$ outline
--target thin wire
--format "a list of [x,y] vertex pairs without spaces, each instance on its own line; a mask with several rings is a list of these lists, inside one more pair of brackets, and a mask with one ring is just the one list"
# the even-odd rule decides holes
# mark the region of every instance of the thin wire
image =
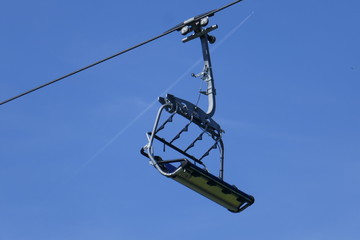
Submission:
[[[159,35],[141,43],[108,57],[87,66],[75,71],[63,76],[46,83],[30,90],[22,93],[13,97],[2,102],[0,102],[0,106],[7,103],[24,96],[45,87],[64,79],[74,75],[95,66],[116,57],[130,51],[135,49],[141,46],[151,42],[180,29],[187,24],[187,21],[184,22],[169,30]],[[198,19],[207,16],[212,16],[216,13],[233,5],[243,0],[237,0],[220,8],[198,16],[192,19]]]
[[200,80],[200,84],[198,97],[195,105],[197,107],[199,103],[202,93],[202,89],[204,82],[201,78]]
[[118,56],[135,49],[141,46],[151,42],[164,36],[171,33],[172,32],[176,30],[170,30],[168,31],[163,33],[155,37],[136,45],[113,55],[96,62],[84,67],[80,69],[63,76],[51,81],[32,89],[20,94],[13,97],[2,102],[0,102],[0,106],[7,103],[24,96],[40,89],[50,85],[64,79],[74,75],[88,69],[107,61]]

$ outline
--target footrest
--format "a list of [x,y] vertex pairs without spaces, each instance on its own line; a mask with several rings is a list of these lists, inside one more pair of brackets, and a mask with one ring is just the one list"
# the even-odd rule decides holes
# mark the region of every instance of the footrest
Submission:
[[253,204],[255,200],[254,197],[243,192],[238,189],[206,171],[196,166],[186,159],[181,160],[181,166],[177,167],[174,166],[170,163],[164,163],[163,166],[170,172],[175,172],[173,171],[181,167],[181,170],[176,172],[171,178],[204,196],[213,201],[226,208],[230,211],[235,213],[240,212],[248,207]]

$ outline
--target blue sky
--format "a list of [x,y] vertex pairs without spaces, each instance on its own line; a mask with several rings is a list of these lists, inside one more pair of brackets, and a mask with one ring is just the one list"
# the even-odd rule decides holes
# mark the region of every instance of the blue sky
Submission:
[[[159,104],[153,101],[167,91],[194,103],[200,82],[189,75],[201,71],[201,64],[194,64],[201,56],[199,41],[181,43],[181,34],[175,33],[51,86],[0,107],[0,239],[8,240],[107,239],[228,239],[359,240],[360,162],[360,63],[359,2],[354,0],[342,1],[266,1],[246,0],[214,16],[210,23],[220,25],[214,33],[218,40],[212,47],[212,59],[217,93],[218,107],[214,117],[225,131],[225,180],[257,198],[255,204],[240,214],[233,214],[175,182],[162,176],[138,152],[146,142],[145,132],[151,129]],[[165,1],[161,0],[147,1],[98,1],[19,0],[0,2],[0,96],[3,100],[80,68],[154,36],[193,16],[225,5],[230,1]],[[207,105],[204,97],[201,104]]]

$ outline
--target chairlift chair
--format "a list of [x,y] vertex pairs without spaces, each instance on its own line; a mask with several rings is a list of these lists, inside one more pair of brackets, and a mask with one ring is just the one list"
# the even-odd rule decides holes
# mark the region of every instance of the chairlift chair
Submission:
[[[208,43],[214,43],[216,38],[208,33],[218,28],[216,24],[205,29],[204,27],[209,23],[209,18],[213,15],[214,11],[212,11],[187,20],[173,28],[185,35],[193,31],[191,35],[181,40],[187,42],[200,37],[204,63],[203,71],[197,75],[193,74],[194,77],[199,77],[207,83],[207,90],[201,93],[208,96],[208,108],[207,113],[195,104],[170,94],[165,97],[159,97],[159,102],[162,104],[158,111],[152,131],[147,133],[148,143],[141,149],[141,153],[145,156],[150,159],[150,163],[163,175],[172,179],[180,183],[193,190],[233,212],[239,212],[245,209],[254,203],[254,197],[241,191],[236,187],[224,181],[224,144],[222,138],[223,131],[218,123],[212,118],[215,112],[216,104],[215,97],[216,93],[209,51]],[[214,149],[218,149],[220,154],[220,164],[218,177],[210,173],[207,169],[204,161]],[[180,116],[189,122],[181,128],[179,132],[170,138],[162,136],[160,133],[172,123],[175,116]],[[155,153],[154,142],[156,141],[178,153],[181,157],[174,159],[169,159],[165,160]],[[176,144],[189,129],[189,124],[194,124],[201,129],[201,133],[197,136],[185,147]],[[194,147],[202,140],[204,136],[208,136],[213,142],[209,148],[198,157],[188,151]],[[161,121],[165,111],[169,116],[165,120]]]

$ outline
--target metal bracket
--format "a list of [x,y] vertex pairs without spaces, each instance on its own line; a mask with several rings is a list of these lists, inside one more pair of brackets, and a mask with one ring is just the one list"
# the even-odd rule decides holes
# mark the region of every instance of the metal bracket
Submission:
[[210,27],[205,29],[201,29],[199,32],[195,32],[195,33],[183,39],[182,40],[183,43],[185,43],[192,40],[205,35],[214,30],[218,28],[218,25],[214,25]]
[[180,98],[178,98],[171,94],[167,94],[165,98],[159,96],[159,101],[162,105],[167,104],[166,110],[171,113],[175,112],[188,119],[196,124],[201,128],[205,130],[210,133],[212,137],[216,140],[220,138],[223,131],[218,123],[213,120],[210,116],[201,109],[194,104],[190,102]]

